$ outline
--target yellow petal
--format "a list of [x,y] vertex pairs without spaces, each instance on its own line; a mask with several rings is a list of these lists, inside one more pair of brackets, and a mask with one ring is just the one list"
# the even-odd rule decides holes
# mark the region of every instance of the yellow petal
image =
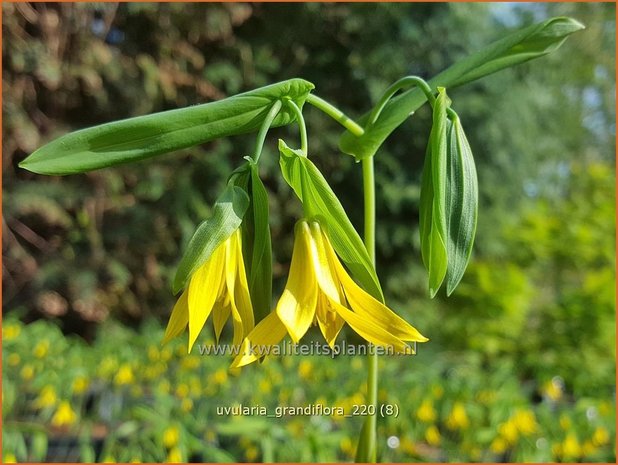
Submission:
[[372,321],[358,315],[339,304],[335,304],[336,311],[350,326],[357,333],[366,340],[376,345],[387,348],[392,347],[393,351],[399,353],[404,353],[409,354],[414,353],[413,349],[400,339],[396,337]]
[[190,281],[188,292],[189,326],[189,353],[210,313],[217,299],[224,270],[227,241],[225,241],[215,249],[210,258],[195,272]]
[[165,344],[175,337],[182,333],[182,332],[187,326],[189,317],[188,304],[188,291],[185,289],[176,303],[171,313],[162,343]]
[[217,343],[219,342],[219,339],[224,326],[231,313],[231,308],[228,301],[224,303],[218,302],[215,305],[212,312],[213,318],[213,325],[215,336]]
[[237,368],[251,363],[268,354],[269,347],[276,345],[285,337],[286,332],[286,328],[280,320],[276,312],[271,312],[268,316],[263,319],[250,333],[243,341],[238,355],[230,367]]
[[297,343],[307,331],[314,319],[317,302],[318,290],[315,275],[311,272],[310,255],[310,235],[306,222],[299,222],[296,229],[296,234],[288,281],[276,308],[276,312],[280,320],[286,327],[293,341]]
[[332,300],[338,303],[342,303],[341,295],[340,291],[341,287],[334,268],[333,269],[328,256],[327,246],[332,249],[319,224],[320,223],[313,221],[310,226],[311,235],[310,248],[310,254],[312,266],[320,289]]
[[318,302],[316,314],[319,327],[325,339],[331,348],[333,348],[337,337],[345,322],[334,309],[330,304],[325,294],[321,293],[318,298]]
[[230,300],[233,300],[236,307],[242,323],[242,331],[241,336],[245,338],[254,327],[254,313],[252,305],[242,252],[241,231],[237,230],[230,240],[230,249],[234,250],[234,254],[229,258],[234,260],[235,275],[235,281],[233,289],[228,283],[228,287],[230,294]]
[[[419,331],[404,320],[379,301],[365,291],[353,281],[341,264],[330,244],[325,248],[329,256],[329,260],[336,271],[338,277],[342,284],[347,301],[354,312],[366,319],[370,320],[402,341],[407,341],[426,342],[428,339],[422,335]],[[325,238],[327,242],[329,238]]]

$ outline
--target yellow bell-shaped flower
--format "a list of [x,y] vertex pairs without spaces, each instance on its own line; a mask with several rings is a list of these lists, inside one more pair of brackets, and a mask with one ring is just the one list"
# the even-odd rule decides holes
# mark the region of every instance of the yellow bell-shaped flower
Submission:
[[210,314],[213,314],[213,324],[217,341],[225,324],[231,315],[234,329],[233,344],[238,346],[254,327],[254,317],[242,252],[241,232],[238,228],[232,235],[217,247],[207,261],[198,268],[192,276],[188,285],[174,307],[164,337],[164,343],[177,336],[189,325],[189,341],[188,350],[190,351]]
[[333,347],[337,336],[345,323],[366,340],[378,346],[390,348],[399,353],[413,353],[412,348],[406,342],[423,342],[428,341],[417,330],[356,284],[341,264],[323,228],[317,220],[300,220],[295,227],[295,240],[288,281],[275,310],[259,323],[244,340],[241,349],[232,366],[239,367],[258,360],[272,346],[278,344],[287,332],[296,344],[313,324],[317,324],[329,345]]

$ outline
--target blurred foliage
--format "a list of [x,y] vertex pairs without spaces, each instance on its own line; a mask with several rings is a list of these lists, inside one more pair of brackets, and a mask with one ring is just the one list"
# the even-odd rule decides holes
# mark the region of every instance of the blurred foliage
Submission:
[[[58,407],[36,410],[36,398],[48,383],[72,407],[88,438],[110,436],[105,451],[118,460],[131,460],[120,451],[137,426],[144,460],[170,459],[158,441],[165,427],[179,424],[183,460],[195,453],[211,460],[321,460],[349,459],[360,422],[298,419],[261,423],[278,442],[264,445],[266,435],[239,437],[253,427],[246,423],[230,433],[219,432],[220,418],[213,419],[213,399],[292,403],[253,392],[271,374],[299,395],[295,402],[315,401],[325,388],[329,403],[353,394],[362,382],[361,367],[341,373],[336,364],[316,359],[311,384],[287,377],[303,360],[273,361],[221,384],[219,390],[190,397],[201,410],[185,418],[179,397],[168,394],[142,396],[145,389],[157,389],[138,368],[154,365],[145,359],[151,344],[160,353],[157,321],[164,322],[173,306],[170,277],[195,226],[207,215],[229,172],[253,149],[254,137],[247,136],[213,142],[146,162],[69,177],[41,177],[17,168],[17,163],[40,145],[68,131],[126,117],[210,101],[290,77],[302,77],[316,83],[316,92],[355,117],[366,111],[388,84],[408,73],[428,78],[463,56],[520,26],[555,15],[571,15],[587,26],[554,54],[449,92],[469,138],[477,162],[481,203],[475,253],[463,283],[451,298],[428,299],[418,240],[419,181],[431,115],[425,107],[393,134],[377,155],[378,209],[378,269],[389,301],[432,340],[409,365],[391,359],[381,364],[389,402],[400,402],[407,418],[383,420],[379,437],[397,436],[400,448],[383,447],[382,460],[614,460],[613,448],[583,449],[598,427],[610,429],[615,417],[615,5],[610,3],[476,4],[333,4],[3,3],[3,313],[26,323],[47,317],[65,333],[77,333],[94,346],[62,337],[52,324],[22,325],[17,342],[3,344],[5,420],[14,422],[8,431],[18,459],[40,460],[43,437]],[[284,284],[291,253],[293,225],[301,210],[278,172],[277,137],[298,141],[294,125],[271,132],[259,167],[269,195],[275,261],[273,265],[275,296]],[[340,126],[308,106],[309,149],[359,230],[362,224],[360,171],[351,158],[336,153]],[[71,393],[72,370],[52,372],[35,356],[29,381],[21,373],[39,342],[49,338],[57,361],[84,370],[105,413]],[[208,377],[225,371],[226,361],[176,357],[153,380],[184,383],[174,367],[197,360],[192,373],[205,390]],[[113,387],[112,375],[95,373],[109,356],[116,359],[112,373],[127,363],[142,393],[131,396],[132,387]],[[456,402],[462,402],[470,422],[466,431],[450,431],[446,425]],[[532,410],[539,428],[530,439],[514,426]],[[421,422],[414,413],[426,397],[434,403],[435,421]],[[491,388],[501,403],[483,404],[481,391]],[[302,453],[295,455],[284,444],[304,437]],[[138,333],[119,328],[114,321],[131,324]],[[93,458],[86,445],[79,458]],[[318,436],[332,440],[331,445],[316,442]],[[443,397],[434,399],[434,384]]]
[[[267,417],[258,415],[225,415],[216,408],[263,406],[269,415],[277,415],[277,406],[306,406],[341,407],[348,416],[365,403],[365,372],[362,357],[342,356],[334,359],[324,356],[268,358],[263,364],[229,372],[230,357],[187,355],[184,340],[161,347],[162,328],[149,320],[139,334],[112,321],[103,324],[95,345],[87,345],[77,337],[65,337],[52,322],[40,321],[27,325],[10,316],[3,324],[3,382],[3,455],[21,461],[84,461],[155,462],[172,461],[241,462],[331,462],[352,460],[362,417],[333,415]],[[455,364],[452,358],[421,350],[417,357],[391,357],[383,366],[383,378],[397,381],[384,383],[379,394],[380,404],[393,406],[393,413],[379,420],[380,458],[386,462],[443,461],[505,461],[526,462],[579,461],[613,461],[615,433],[614,403],[610,400],[583,397],[574,402],[567,397],[561,380],[557,378],[542,384],[521,385],[512,375],[513,363],[505,363],[489,374],[484,371],[480,358],[471,350]],[[532,403],[529,396],[536,391],[540,400]],[[200,342],[213,345],[215,338],[207,337]]]

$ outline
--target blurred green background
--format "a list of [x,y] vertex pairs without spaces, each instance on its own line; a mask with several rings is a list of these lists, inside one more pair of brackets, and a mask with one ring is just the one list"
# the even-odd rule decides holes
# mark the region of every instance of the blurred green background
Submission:
[[[40,145],[71,130],[126,117],[211,101],[287,78],[302,77],[316,84],[316,93],[358,118],[391,82],[409,73],[429,78],[458,59],[517,28],[556,15],[571,15],[587,26],[549,56],[448,92],[468,134],[477,161],[481,202],[475,252],[464,280],[452,297],[430,300],[419,251],[418,218],[420,173],[432,115],[424,107],[390,137],[376,157],[378,204],[378,268],[389,303],[431,339],[413,358],[382,358],[380,402],[399,405],[399,416],[379,420],[379,451],[382,461],[615,461],[615,5],[610,3],[502,4],[88,4],[3,3],[3,360],[3,457],[5,461],[352,461],[362,418],[217,416],[216,406],[351,405],[364,403],[365,362],[362,358],[282,357],[231,374],[227,357],[187,356],[180,340],[162,348],[161,334],[174,302],[169,284],[183,248],[221,190],[227,176],[253,148],[254,136],[222,140],[136,164],[69,177],[42,177],[17,168],[17,164]],[[298,144],[295,125],[270,131],[260,169],[270,195],[275,295],[281,291],[289,268],[293,226],[302,210],[278,172],[277,137]],[[360,167],[336,149],[341,127],[307,105],[310,150],[359,230],[362,226]]]

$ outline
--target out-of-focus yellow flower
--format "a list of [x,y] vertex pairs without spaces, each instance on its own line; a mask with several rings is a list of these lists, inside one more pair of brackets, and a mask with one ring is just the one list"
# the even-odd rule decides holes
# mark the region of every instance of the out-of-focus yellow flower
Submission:
[[428,444],[434,446],[439,446],[441,442],[441,436],[439,431],[435,425],[430,425],[427,429],[425,433],[425,438]]
[[469,426],[469,420],[463,403],[459,402],[455,402],[451,411],[446,421],[447,427],[452,430],[465,429]]
[[127,364],[123,364],[119,369],[114,378],[114,383],[119,386],[132,384],[135,380],[133,372],[131,366]]
[[3,463],[17,463],[17,459],[15,455],[12,453],[5,453],[3,459]]
[[259,453],[259,451],[255,446],[251,446],[246,449],[245,454],[247,461],[251,462],[255,461],[258,457]]
[[142,463],[140,459],[141,458],[133,457],[130,462],[131,463]]
[[166,462],[171,463],[181,463],[183,462],[183,458],[181,450],[177,447],[173,447],[169,452],[167,456]]
[[168,347],[164,347],[160,352],[160,357],[161,361],[166,362],[170,360],[173,355],[173,354],[172,350]]
[[[181,368],[188,371],[192,370],[198,367],[200,363],[200,361],[198,357],[197,356],[185,355],[182,360],[181,363]],[[182,346],[181,349],[182,351]]]
[[213,376],[213,381],[218,385],[222,385],[226,383],[228,379],[228,375],[226,370],[224,369],[220,369],[216,370],[212,376]]
[[507,449],[508,445],[507,441],[503,438],[499,436],[494,439],[490,445],[490,450],[496,454],[500,454],[504,453]]
[[340,441],[340,447],[341,451],[347,455],[349,457],[354,457],[356,452],[352,440],[348,437],[343,437]]
[[3,325],[2,330],[2,337],[5,342],[11,341],[15,339],[20,335],[21,331],[21,326],[18,324],[12,323],[10,324]]
[[59,405],[51,420],[52,425],[57,427],[70,426],[74,424],[77,420],[77,416],[67,401],[62,401]]
[[189,326],[189,352],[211,313],[217,342],[227,320],[232,316],[234,330],[233,345],[238,346],[254,327],[254,317],[242,252],[241,231],[238,229],[213,251],[211,255],[191,276],[188,287],[184,291],[174,307],[164,337],[164,343],[181,334]]
[[272,390],[272,385],[269,379],[261,379],[258,386],[260,392],[266,394],[270,393]]
[[555,380],[550,380],[543,385],[542,391],[545,396],[554,402],[560,400],[563,394],[562,385],[559,381]]
[[582,454],[582,458],[587,456],[592,455],[596,452],[597,448],[593,443],[592,441],[588,440],[582,444],[581,452]]
[[193,408],[193,402],[190,398],[186,398],[182,400],[181,405],[181,410],[186,413],[190,412]]
[[400,445],[402,451],[409,455],[417,455],[418,453],[415,443],[409,438],[404,436],[401,440]]
[[299,363],[298,370],[299,377],[302,379],[307,380],[311,379],[311,377],[313,373],[313,365],[310,361],[306,360],[304,360]]
[[116,463],[116,459],[111,455],[106,455],[103,460],[103,463]]
[[436,421],[437,415],[436,411],[431,400],[425,399],[421,404],[416,413],[417,418],[422,421],[426,423],[432,423]]
[[33,350],[33,355],[37,358],[41,359],[45,357],[49,352],[50,342],[47,340],[43,340],[38,342],[35,346]]
[[562,444],[562,455],[565,460],[572,460],[576,459],[581,456],[581,447],[578,440],[576,436],[573,432],[567,433],[567,435]]
[[8,365],[13,367],[19,365],[21,359],[18,353],[11,353],[7,358]]
[[179,444],[180,436],[180,429],[176,426],[170,426],[164,430],[163,435],[162,441],[165,447],[169,449]]
[[106,378],[117,372],[118,366],[118,362],[116,358],[111,356],[106,356],[102,361],[98,368],[98,374],[102,377]]
[[531,435],[537,431],[537,424],[535,415],[533,411],[529,410],[517,410],[513,416],[512,420],[515,426],[520,433],[525,436]]
[[160,352],[157,346],[151,345],[148,349],[148,357],[151,362],[155,362],[159,360],[160,356]]
[[32,365],[27,364],[26,366],[25,364],[20,372],[21,378],[25,381],[29,381],[33,379],[34,375],[34,369]]
[[516,425],[511,419],[499,425],[499,432],[502,437],[511,445],[516,443],[519,437],[519,433],[518,429]]
[[190,393],[190,389],[188,385],[184,383],[180,383],[177,387],[175,391],[176,396],[182,399],[188,397],[189,393]]
[[55,406],[57,402],[57,395],[55,389],[51,386],[44,386],[34,403],[35,406],[40,409],[49,408]]
[[379,346],[389,348],[398,353],[413,353],[413,349],[406,343],[428,341],[416,329],[356,284],[344,268],[336,254],[324,229],[317,220],[301,220],[296,224],[294,245],[288,281],[274,311],[261,321],[244,340],[241,351],[232,364],[236,368],[256,361],[263,355],[262,350],[277,344],[288,334],[296,344],[306,333],[312,325],[318,325],[331,349],[345,322],[365,340]]
[[72,392],[77,395],[82,394],[87,391],[88,388],[90,383],[87,377],[83,376],[79,376],[74,379],[74,380],[72,384]]
[[559,422],[561,429],[565,431],[569,431],[571,429],[572,423],[571,419],[565,414],[563,413],[560,417]]
[[592,437],[592,443],[597,446],[601,446],[610,442],[610,436],[608,431],[604,427],[598,426],[595,430]]

